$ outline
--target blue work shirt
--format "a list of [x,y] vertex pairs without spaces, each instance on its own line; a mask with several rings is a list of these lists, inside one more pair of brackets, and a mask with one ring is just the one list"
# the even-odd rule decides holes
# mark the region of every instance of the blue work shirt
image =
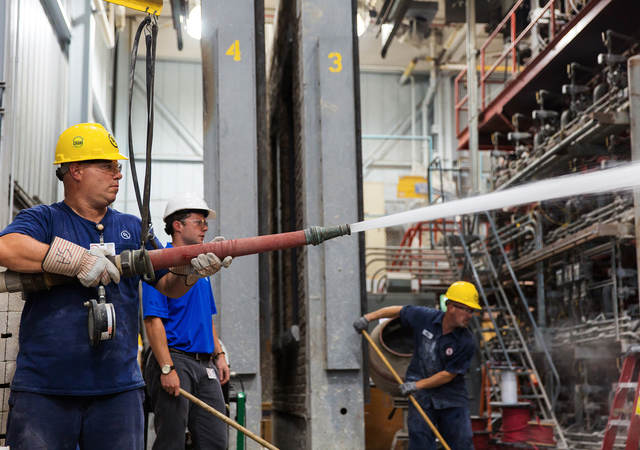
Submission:
[[[214,353],[214,344],[212,326],[212,316],[217,313],[209,278],[205,277],[198,280],[186,294],[179,298],[169,298],[147,284],[143,282],[143,317],[160,317],[163,322],[169,347],[189,352],[208,353]],[[166,248],[171,248],[172,244],[168,243]]]
[[[114,305],[116,316],[115,336],[112,340],[102,341],[95,348],[90,345],[87,323],[88,309],[82,304],[90,299],[97,299],[97,288],[87,288],[77,283],[25,294],[25,303],[20,321],[19,346],[15,373],[11,386],[12,390],[44,394],[85,396],[111,394],[139,388],[144,385],[137,360],[139,323],[138,319],[139,299],[137,289],[140,277],[122,277],[119,284],[111,283],[106,286],[106,301]],[[95,223],[79,216],[63,202],[50,205],[41,205],[21,211],[10,225],[1,232],[0,236],[12,233],[27,235],[49,245],[56,236],[90,249],[90,243],[100,243],[100,238]],[[114,242],[116,254],[140,247],[140,218],[109,209],[100,223],[104,226],[104,243]],[[156,279],[166,274],[165,270],[156,272]]]
[[419,402],[435,409],[441,409],[468,405],[468,397],[464,379],[464,375],[469,368],[471,359],[475,351],[475,345],[471,332],[465,328],[456,328],[446,335],[442,335],[442,323],[444,312],[427,307],[406,305],[401,309],[400,316],[403,325],[412,327],[414,338],[414,352],[405,377],[406,381],[417,381],[431,376],[441,371],[445,371],[457,375],[452,381],[436,388],[418,390],[416,396]]

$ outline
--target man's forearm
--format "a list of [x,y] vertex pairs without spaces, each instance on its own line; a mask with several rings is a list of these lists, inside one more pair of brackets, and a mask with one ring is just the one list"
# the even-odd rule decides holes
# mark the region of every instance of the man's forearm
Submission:
[[212,316],[212,329],[214,344],[214,354],[222,351],[221,345],[220,345],[217,333],[214,322]]
[[161,278],[158,281],[154,287],[161,293],[170,298],[178,298],[186,294],[191,287],[186,285],[186,277],[169,272]]
[[161,366],[166,364],[173,365],[168,346],[166,336],[164,325],[161,318],[156,317],[149,317],[144,319],[145,328],[154,355],[159,365]]
[[403,306],[390,306],[386,307],[367,313],[364,317],[369,321],[376,320],[382,318],[393,318],[398,317]]
[[30,273],[35,273],[42,272],[42,262],[50,246],[43,243],[29,236],[17,233],[11,233],[0,237],[0,265],[17,272]]
[[429,377],[416,381],[416,387],[419,389],[429,389],[438,387],[448,383],[454,379],[456,375],[446,371],[441,371]]

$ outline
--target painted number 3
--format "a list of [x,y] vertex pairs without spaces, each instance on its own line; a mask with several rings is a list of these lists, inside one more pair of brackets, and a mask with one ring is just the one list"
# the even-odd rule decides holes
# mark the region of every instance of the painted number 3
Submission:
[[336,73],[337,72],[341,72],[342,70],[342,57],[340,53],[338,52],[332,52],[328,54],[328,58],[332,61],[333,65],[329,67],[329,71]]

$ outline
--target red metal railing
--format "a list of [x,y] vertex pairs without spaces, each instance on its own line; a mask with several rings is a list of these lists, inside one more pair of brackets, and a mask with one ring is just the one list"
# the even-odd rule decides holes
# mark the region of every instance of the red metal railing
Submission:
[[[504,70],[511,72],[513,78],[519,71],[516,47],[534,25],[540,21],[549,12],[549,20],[550,40],[554,39],[556,33],[555,6],[555,0],[550,0],[541,9],[536,16],[518,36],[516,36],[516,12],[525,0],[518,0],[500,23],[494,30],[481,47],[480,54],[480,73],[479,84],[481,95],[481,109],[486,108],[486,84],[497,83],[489,79],[499,66],[511,54],[511,63],[510,68],[505,65]],[[499,57],[487,71],[486,69],[486,60],[487,48],[495,38],[508,23],[510,27],[510,32],[511,44]],[[460,83],[468,71],[465,67],[456,77],[454,82],[455,112],[456,132],[459,137],[461,133],[460,126],[460,112],[469,110],[464,106],[468,101],[468,92],[461,100],[459,93]]]

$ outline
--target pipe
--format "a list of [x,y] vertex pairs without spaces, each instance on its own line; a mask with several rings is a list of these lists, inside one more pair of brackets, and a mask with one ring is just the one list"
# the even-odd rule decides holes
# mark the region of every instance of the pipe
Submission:
[[204,402],[183,389],[180,387],[179,393],[194,403],[212,414],[229,425],[246,435],[264,447],[273,450],[278,450],[278,448],[268,442],[250,431],[225,415],[216,410]]
[[[416,135],[416,102],[415,81],[413,76],[410,77],[411,85],[410,83],[411,89],[411,135],[414,136]],[[413,175],[417,174],[417,151],[416,140],[411,141],[412,158],[411,169]]]
[[106,46],[109,49],[113,49],[115,45],[115,38],[113,29],[108,17],[102,0],[92,0],[92,8],[94,12],[97,16],[96,22],[98,23],[103,35]]
[[[419,404],[415,399],[413,395],[408,395],[409,399],[436,436],[439,440],[446,450],[451,450],[451,449]],[[375,343],[371,338],[366,330],[362,330],[363,335],[380,358],[392,374],[398,384],[402,384],[404,380],[402,380]]]
[[[190,264],[191,259],[203,253],[214,253],[221,259],[227,256],[234,257],[285,249],[307,245],[318,245],[327,240],[337,237],[351,234],[350,226],[346,224],[332,227],[324,227],[314,226],[304,230],[292,232],[229,240],[147,251],[137,250],[126,250],[114,258],[114,264],[124,276],[145,275],[155,270]],[[0,293],[24,291],[29,292],[41,290],[65,283],[72,282],[75,278],[63,277],[47,273],[26,274],[7,271],[0,273]]]

